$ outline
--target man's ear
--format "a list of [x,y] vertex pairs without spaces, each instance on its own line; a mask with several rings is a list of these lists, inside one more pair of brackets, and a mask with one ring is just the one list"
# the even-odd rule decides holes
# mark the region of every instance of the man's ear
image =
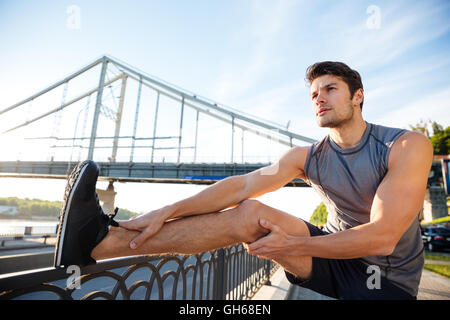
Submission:
[[363,102],[364,96],[363,89],[361,88],[356,91],[355,92],[352,100],[354,105],[359,107],[362,102]]

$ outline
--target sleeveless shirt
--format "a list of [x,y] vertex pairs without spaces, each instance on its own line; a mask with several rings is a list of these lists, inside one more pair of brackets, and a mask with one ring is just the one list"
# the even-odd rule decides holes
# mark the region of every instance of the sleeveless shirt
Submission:
[[[321,141],[310,146],[305,164],[306,183],[318,192],[328,211],[327,221],[323,231],[331,233],[342,231],[369,222],[372,203],[377,189],[387,172],[389,155],[393,143],[407,130],[381,126],[366,122],[366,129],[359,143],[355,147],[341,149],[328,135]],[[417,296],[418,288],[424,262],[423,247],[419,221],[417,217],[412,223],[397,244],[392,254],[385,256],[371,256],[360,258],[367,265],[377,265],[380,269],[381,275],[413,296]]]

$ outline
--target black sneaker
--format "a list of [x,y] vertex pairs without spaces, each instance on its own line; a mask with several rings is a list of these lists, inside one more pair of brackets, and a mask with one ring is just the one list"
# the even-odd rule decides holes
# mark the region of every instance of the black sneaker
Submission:
[[54,267],[74,265],[83,266],[97,262],[90,255],[95,246],[102,241],[109,231],[109,225],[118,226],[118,223],[113,219],[117,212],[117,207],[114,213],[110,215],[106,215],[101,208],[96,191],[96,184],[99,173],[99,169],[97,165],[94,161],[87,160],[78,164],[71,173],[66,186],[63,205],[60,214],[54,258]]

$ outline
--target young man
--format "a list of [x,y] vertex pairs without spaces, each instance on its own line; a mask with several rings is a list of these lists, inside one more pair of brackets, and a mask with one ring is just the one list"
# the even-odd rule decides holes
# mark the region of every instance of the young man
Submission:
[[[426,136],[404,130],[380,126],[365,122],[362,117],[363,87],[359,73],[342,63],[326,61],[314,64],[307,71],[313,108],[319,126],[329,128],[329,135],[319,142],[309,147],[295,147],[286,152],[274,165],[240,176],[233,176],[216,183],[193,196],[130,220],[117,222],[102,212],[95,190],[98,168],[92,161],[85,161],[75,169],[68,183],[61,215],[54,265],[89,264],[99,259],[135,255],[168,253],[193,254],[244,242],[250,254],[276,261],[283,267],[290,282],[338,299],[415,299],[424,262],[418,215],[423,203],[427,180],[432,161],[432,147]],[[266,193],[279,189],[294,178],[302,178],[320,194],[329,211],[326,225],[323,230],[293,216],[252,199]],[[380,282],[369,286],[369,278],[379,271]]]

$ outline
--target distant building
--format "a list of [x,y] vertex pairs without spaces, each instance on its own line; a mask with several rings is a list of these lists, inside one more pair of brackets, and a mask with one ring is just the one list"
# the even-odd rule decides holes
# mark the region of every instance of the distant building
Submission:
[[0,205],[0,214],[7,215],[16,215],[18,214],[18,210],[16,206],[8,206]]

